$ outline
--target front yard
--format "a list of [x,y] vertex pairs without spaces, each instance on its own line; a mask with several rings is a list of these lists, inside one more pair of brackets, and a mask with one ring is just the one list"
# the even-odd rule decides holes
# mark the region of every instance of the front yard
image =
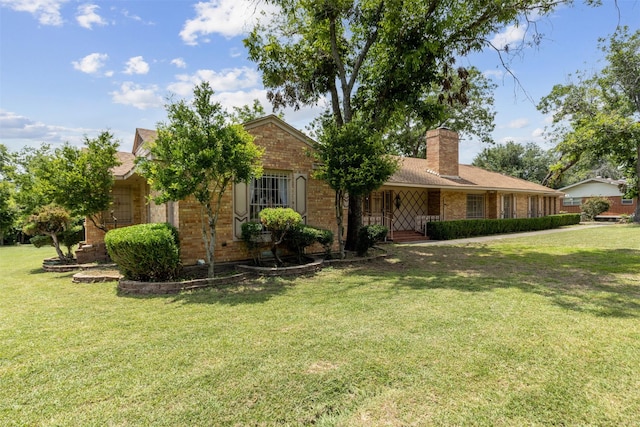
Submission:
[[70,274],[43,273],[40,261],[53,251],[28,247],[0,247],[0,425],[113,425],[193,426],[200,425],[319,425],[323,426],[424,425],[638,425],[640,416],[640,227],[617,225],[460,246],[403,245],[385,247],[392,253],[386,259],[347,268],[328,268],[309,278],[263,279],[240,288],[211,289],[166,296],[135,297],[116,294],[116,283],[72,284]]

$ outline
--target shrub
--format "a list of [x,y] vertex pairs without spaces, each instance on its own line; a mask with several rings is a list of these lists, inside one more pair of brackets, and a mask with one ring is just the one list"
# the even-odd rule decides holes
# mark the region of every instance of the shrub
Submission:
[[329,230],[325,229],[317,229],[317,242],[322,245],[325,252],[325,257],[330,259],[331,255],[331,251],[333,244],[334,239],[333,232]]
[[322,244],[326,257],[330,256],[331,249],[333,242],[333,233],[329,230],[319,228],[302,224],[299,225],[291,229],[291,230],[284,240],[289,249],[297,254],[299,262],[301,262],[306,248],[316,243]]
[[272,245],[271,250],[275,258],[279,264],[282,264],[282,260],[278,257],[277,250],[278,246],[283,242],[287,234],[295,227],[302,223],[302,219],[301,215],[290,208],[265,208],[259,214],[261,222],[264,226],[271,234],[271,239]]
[[292,252],[296,253],[299,262],[301,263],[304,255],[305,249],[318,241],[319,234],[316,228],[302,224],[299,224],[292,228],[285,238],[285,244]]
[[585,219],[589,221],[593,221],[597,215],[607,211],[611,205],[609,199],[602,197],[598,196],[596,197],[590,197],[582,203],[581,210],[583,214]]
[[180,258],[178,232],[173,226],[165,223],[141,224],[109,231],[105,236],[105,244],[110,257],[115,262],[126,279],[142,281],[160,281],[173,279],[177,277],[180,271]]
[[242,224],[241,229],[241,237],[254,261],[256,265],[259,263],[259,249],[263,241],[262,238],[262,233],[263,227],[261,223],[257,222],[247,222]]
[[542,217],[530,218],[498,219],[488,219],[484,220],[480,219],[437,222],[429,222],[427,225],[427,233],[430,238],[436,240],[446,240],[488,235],[495,234],[532,231],[557,228],[562,226],[578,224],[580,221],[580,214],[562,214]]
[[372,247],[378,242],[383,240],[386,236],[388,232],[388,228],[384,226],[380,225],[367,225],[369,226],[364,226],[359,230],[356,249],[359,256],[365,256],[368,250]]

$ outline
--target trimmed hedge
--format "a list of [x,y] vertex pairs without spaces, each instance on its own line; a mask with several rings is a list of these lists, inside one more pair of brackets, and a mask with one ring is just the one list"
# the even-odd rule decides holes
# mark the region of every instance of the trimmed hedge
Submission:
[[560,214],[534,218],[492,219],[486,219],[460,220],[437,222],[429,222],[427,225],[427,234],[431,239],[438,240],[446,240],[507,233],[534,231],[557,228],[563,226],[578,224],[580,221],[580,214]]
[[127,280],[147,281],[166,281],[178,277],[181,268],[178,233],[174,226],[166,223],[157,223],[153,224],[142,224],[111,230],[105,236],[105,243],[109,256],[118,266],[121,272]]

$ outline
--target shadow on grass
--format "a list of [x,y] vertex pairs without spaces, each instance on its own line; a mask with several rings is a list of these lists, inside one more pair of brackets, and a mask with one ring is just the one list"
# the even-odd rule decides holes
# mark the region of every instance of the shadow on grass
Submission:
[[168,303],[207,304],[226,304],[234,306],[236,305],[264,303],[274,297],[282,294],[291,286],[297,277],[266,277],[264,278],[252,278],[237,284],[230,284],[213,286],[208,288],[185,291],[175,294],[149,294],[145,295],[135,294],[119,293],[119,296],[134,299],[164,299]]
[[599,316],[626,317],[640,317],[640,251],[623,249],[611,250],[581,250],[563,254],[549,253],[530,248],[513,251],[498,250],[486,245],[467,245],[469,246],[435,247],[422,246],[396,247],[396,257],[348,270],[344,274],[365,278],[361,283],[368,283],[378,280],[389,281],[399,287],[421,290],[438,289],[451,289],[464,292],[485,292],[500,288],[516,288],[524,292],[533,293],[543,296],[564,309],[589,313]]

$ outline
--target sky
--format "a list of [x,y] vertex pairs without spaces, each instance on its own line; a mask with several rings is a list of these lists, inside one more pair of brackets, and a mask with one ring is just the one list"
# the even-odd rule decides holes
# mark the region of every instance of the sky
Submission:
[[[73,0],[0,0],[0,142],[13,151],[46,143],[56,147],[65,142],[80,146],[84,136],[94,138],[103,130],[110,130],[119,141],[121,151],[131,151],[136,128],[155,129],[157,123],[166,120],[165,105],[168,101],[191,97],[194,85],[207,80],[216,93],[214,98],[228,108],[250,104],[257,98],[271,112],[258,68],[249,60],[242,41],[255,19],[264,19],[257,9],[255,0],[213,0],[209,1],[161,0],[77,1]],[[497,84],[494,108],[496,112],[494,139],[498,144],[511,140],[520,143],[534,142],[547,149],[554,145],[543,137],[551,118],[537,111],[535,106],[555,85],[569,82],[569,75],[579,70],[594,71],[601,67],[603,54],[598,48],[598,39],[611,35],[618,25],[627,25],[634,31],[640,28],[640,0],[603,0],[603,6],[596,8],[585,6],[578,0],[575,5],[562,7],[535,22],[537,33],[543,36],[540,46],[526,48],[508,60],[511,74],[507,73],[495,51],[488,49],[458,59],[461,65],[476,67]],[[493,44],[515,46],[533,35],[532,28],[508,26],[492,38]],[[284,120],[304,132],[307,124],[325,108],[322,104],[297,111],[284,110]],[[460,161],[467,164],[488,145],[466,138],[460,145]]]

